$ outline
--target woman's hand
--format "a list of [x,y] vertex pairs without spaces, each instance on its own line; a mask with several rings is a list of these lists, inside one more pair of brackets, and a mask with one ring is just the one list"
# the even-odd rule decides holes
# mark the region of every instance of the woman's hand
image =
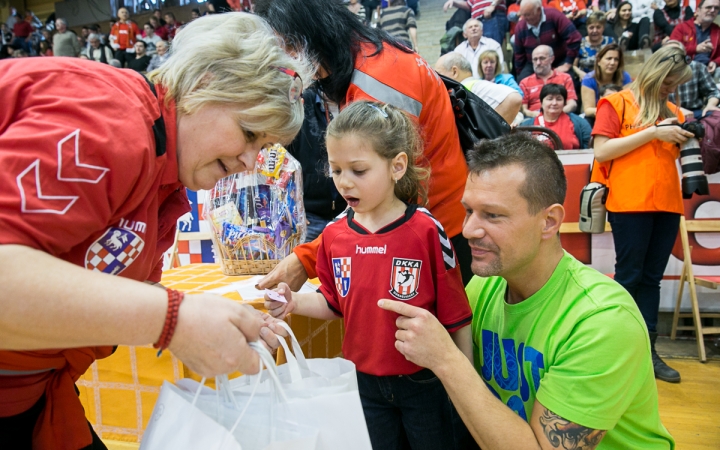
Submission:
[[256,288],[261,289],[268,289],[273,288],[281,282],[287,283],[293,291],[298,291],[307,280],[308,278],[307,272],[297,256],[293,253],[288,256],[279,262],[275,268],[259,282]]
[[293,293],[289,286],[285,283],[280,283],[276,291],[279,294],[285,298],[286,302],[272,300],[266,293],[264,297],[265,301],[264,305],[270,315],[278,319],[283,319],[294,310],[297,304],[293,298]]
[[259,368],[258,356],[247,343],[258,340],[263,322],[253,308],[222,297],[210,294],[186,295],[179,311],[177,326],[169,348],[189,368],[202,376],[209,377],[239,371],[249,374],[257,373]]
[[257,313],[263,323],[260,332],[261,343],[273,354],[280,346],[279,337],[288,338],[289,334],[286,329],[279,325],[278,324],[281,320],[274,318],[269,314],[256,310]]
[[654,130],[654,138],[666,142],[678,144],[681,144],[685,142],[690,138],[694,137],[693,133],[682,129],[678,124],[678,118],[670,118],[662,121]]
[[616,9],[613,8],[606,13],[606,18],[608,21],[612,21],[615,18],[616,14]]

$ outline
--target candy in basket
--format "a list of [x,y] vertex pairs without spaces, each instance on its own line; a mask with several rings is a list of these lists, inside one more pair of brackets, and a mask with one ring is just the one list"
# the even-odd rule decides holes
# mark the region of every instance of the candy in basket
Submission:
[[224,274],[231,275],[263,274],[269,272],[279,261],[292,252],[295,246],[304,241],[306,234],[306,219],[302,198],[302,176],[300,164],[280,144],[261,150],[258,156],[254,170],[233,175],[219,181],[207,197],[203,215],[212,228],[213,239],[219,254]]

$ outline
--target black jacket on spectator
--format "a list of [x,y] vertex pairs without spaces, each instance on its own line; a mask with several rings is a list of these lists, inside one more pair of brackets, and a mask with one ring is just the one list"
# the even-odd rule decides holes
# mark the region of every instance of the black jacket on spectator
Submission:
[[339,195],[334,185],[332,178],[328,176],[328,158],[325,143],[325,133],[327,126],[327,121],[322,102],[318,101],[318,92],[314,86],[303,91],[305,117],[301,130],[288,147],[288,151],[300,162],[303,174],[304,209],[329,221],[343,211],[347,205],[343,197]]
[[151,60],[151,56],[147,55],[141,56],[143,57],[138,58],[133,55],[129,58],[127,58],[127,67],[134,70],[138,72],[145,72]]

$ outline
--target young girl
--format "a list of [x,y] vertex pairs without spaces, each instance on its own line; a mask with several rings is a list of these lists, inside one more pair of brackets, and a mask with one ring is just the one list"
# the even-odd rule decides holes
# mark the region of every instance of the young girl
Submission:
[[410,363],[395,349],[396,315],[377,307],[378,299],[387,298],[401,300],[433,312],[447,329],[460,349],[472,360],[472,348],[470,327],[471,313],[452,246],[439,222],[425,209],[414,203],[425,196],[423,183],[428,178],[428,170],[416,166],[415,161],[422,153],[422,141],[414,124],[406,114],[389,105],[360,101],[347,106],[329,125],[326,139],[329,164],[335,185],[350,207],[324,229],[318,255],[317,272],[322,285],[318,294],[294,294],[285,283],[277,287],[288,303],[271,301],[266,295],[265,305],[273,316],[283,318],[290,313],[328,320],[342,317],[346,330],[343,345],[343,355],[356,364],[360,394],[373,449],[452,449],[473,447],[472,439],[451,403],[440,381],[431,371]]

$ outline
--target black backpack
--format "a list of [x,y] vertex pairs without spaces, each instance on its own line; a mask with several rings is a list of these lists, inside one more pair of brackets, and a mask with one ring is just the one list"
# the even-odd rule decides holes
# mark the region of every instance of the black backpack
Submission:
[[443,81],[448,91],[455,116],[456,125],[459,133],[461,145],[465,154],[483,139],[494,139],[509,133],[511,129],[510,125],[493,109],[483,100],[468,90],[459,82],[441,75]]

